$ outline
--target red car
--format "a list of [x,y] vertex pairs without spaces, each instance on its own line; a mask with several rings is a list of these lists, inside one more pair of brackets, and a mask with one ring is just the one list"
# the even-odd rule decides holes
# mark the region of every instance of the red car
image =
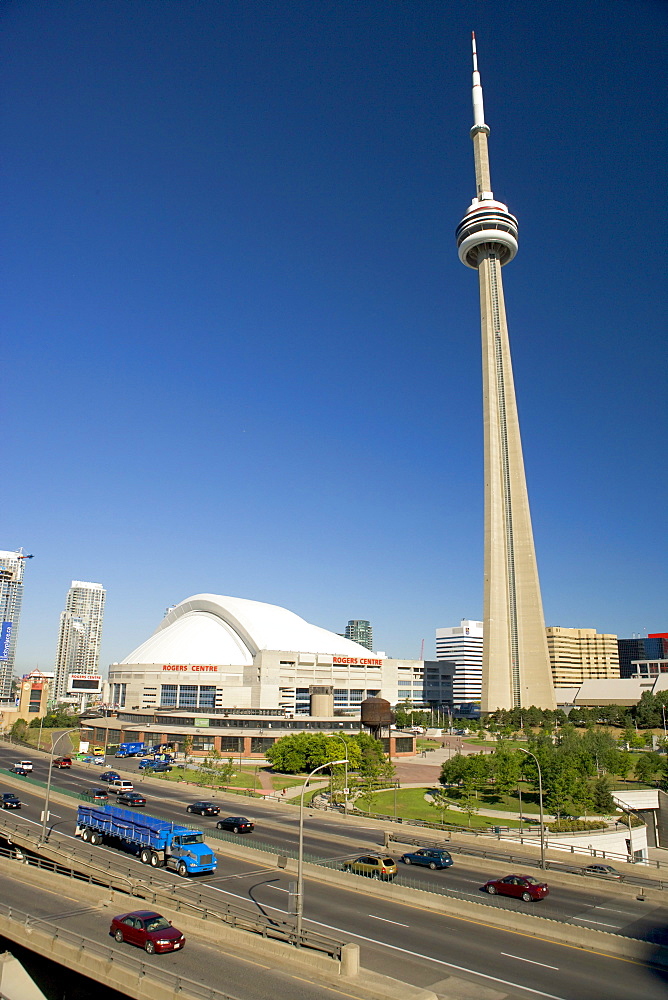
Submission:
[[53,766],[60,769],[65,768],[72,768],[72,761],[70,757],[56,757],[53,762]]
[[549,892],[547,884],[539,882],[531,876],[509,875],[503,878],[488,881],[482,888],[491,895],[500,894],[520,898],[525,902],[542,900]]
[[113,917],[109,932],[117,942],[127,942],[143,948],[148,954],[165,952],[182,949],[185,944],[185,936],[177,929],[172,926],[170,921],[156,912],[139,910]]

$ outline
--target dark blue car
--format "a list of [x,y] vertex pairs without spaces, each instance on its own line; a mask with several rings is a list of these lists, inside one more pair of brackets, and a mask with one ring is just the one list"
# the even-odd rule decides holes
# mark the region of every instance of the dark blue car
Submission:
[[453,865],[453,860],[448,850],[426,848],[422,848],[412,852],[406,853],[401,857],[401,861],[408,865],[412,864],[424,866],[433,870],[447,868]]

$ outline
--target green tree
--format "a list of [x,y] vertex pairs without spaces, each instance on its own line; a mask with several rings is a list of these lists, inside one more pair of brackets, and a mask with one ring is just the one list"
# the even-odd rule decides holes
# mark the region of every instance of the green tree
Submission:
[[571,802],[574,814],[577,817],[584,814],[585,818],[592,809],[593,805],[593,797],[591,785],[585,776],[580,776],[576,778],[571,789]]
[[185,759],[186,764],[188,763],[193,747],[193,738],[191,734],[186,734],[183,740],[183,751]]
[[516,788],[519,779],[521,767],[518,755],[504,746],[499,746],[491,756],[491,768],[496,794],[500,797],[507,795]]
[[611,786],[610,779],[604,775],[593,782],[591,787],[592,793],[592,808],[597,815],[611,815],[615,810],[615,804],[611,794]]
[[479,812],[479,804],[477,796],[477,790],[474,779],[470,776],[467,776],[462,785],[462,795],[460,801],[460,807],[467,816],[470,828],[472,817]]
[[349,771],[357,770],[365,774],[376,773],[385,760],[382,744],[367,734],[345,735],[341,734],[341,738],[328,737],[323,733],[307,733],[303,732],[283,737],[266,750],[265,756],[275,770],[285,773],[307,773],[327,762],[347,758]]
[[636,780],[645,784],[653,784],[655,777],[660,765],[660,758],[658,754],[647,752],[639,755],[634,768],[634,776]]
[[444,823],[444,813],[450,806],[450,800],[447,791],[443,788],[433,788],[430,792],[429,805],[440,812],[441,825]]
[[546,776],[546,787],[544,787],[544,803],[547,810],[556,816],[558,822],[562,814],[567,813],[571,804],[571,792],[577,778],[573,770],[565,767],[557,770]]
[[10,731],[12,738],[19,740],[25,740],[27,735],[28,725],[24,719],[17,719],[12,725]]

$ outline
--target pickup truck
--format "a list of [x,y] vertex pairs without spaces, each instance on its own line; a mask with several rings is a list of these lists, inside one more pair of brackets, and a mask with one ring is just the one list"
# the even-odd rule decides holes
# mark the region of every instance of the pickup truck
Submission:
[[217,862],[214,852],[204,841],[201,832],[180,826],[172,822],[113,806],[79,805],[75,835],[94,845],[104,842],[138,855],[142,863],[155,867],[166,867],[175,871],[182,877],[215,871]]

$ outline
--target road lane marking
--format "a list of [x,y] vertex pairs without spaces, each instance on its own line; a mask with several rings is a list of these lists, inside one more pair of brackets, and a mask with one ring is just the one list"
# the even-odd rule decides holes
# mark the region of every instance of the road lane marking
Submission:
[[410,925],[400,922],[377,916],[373,914],[368,914],[369,917],[398,926],[409,927]]
[[575,916],[571,919],[576,920],[587,921],[587,922],[596,924],[602,926],[611,927],[619,929],[620,925],[616,924],[606,923],[594,920],[590,919],[592,918]]
[[517,983],[482,973],[474,969],[461,966],[420,953],[409,950],[402,947],[393,945],[386,942],[361,935],[346,929],[336,927],[319,921],[315,921],[311,919],[310,922],[331,930],[342,931],[351,936],[367,942],[423,960],[468,973],[493,982],[519,989],[550,1000],[566,1000],[566,998],[551,994]]
[[525,962],[543,967],[557,971],[559,971],[559,967],[555,967],[544,963],[538,962],[525,958],[507,953],[501,952],[500,954],[511,958]]
[[594,909],[597,910],[603,910],[608,912],[612,912],[619,913],[625,916],[629,914],[635,916],[636,911],[629,909],[628,911],[622,910],[615,908],[610,908],[602,906],[595,906]]

